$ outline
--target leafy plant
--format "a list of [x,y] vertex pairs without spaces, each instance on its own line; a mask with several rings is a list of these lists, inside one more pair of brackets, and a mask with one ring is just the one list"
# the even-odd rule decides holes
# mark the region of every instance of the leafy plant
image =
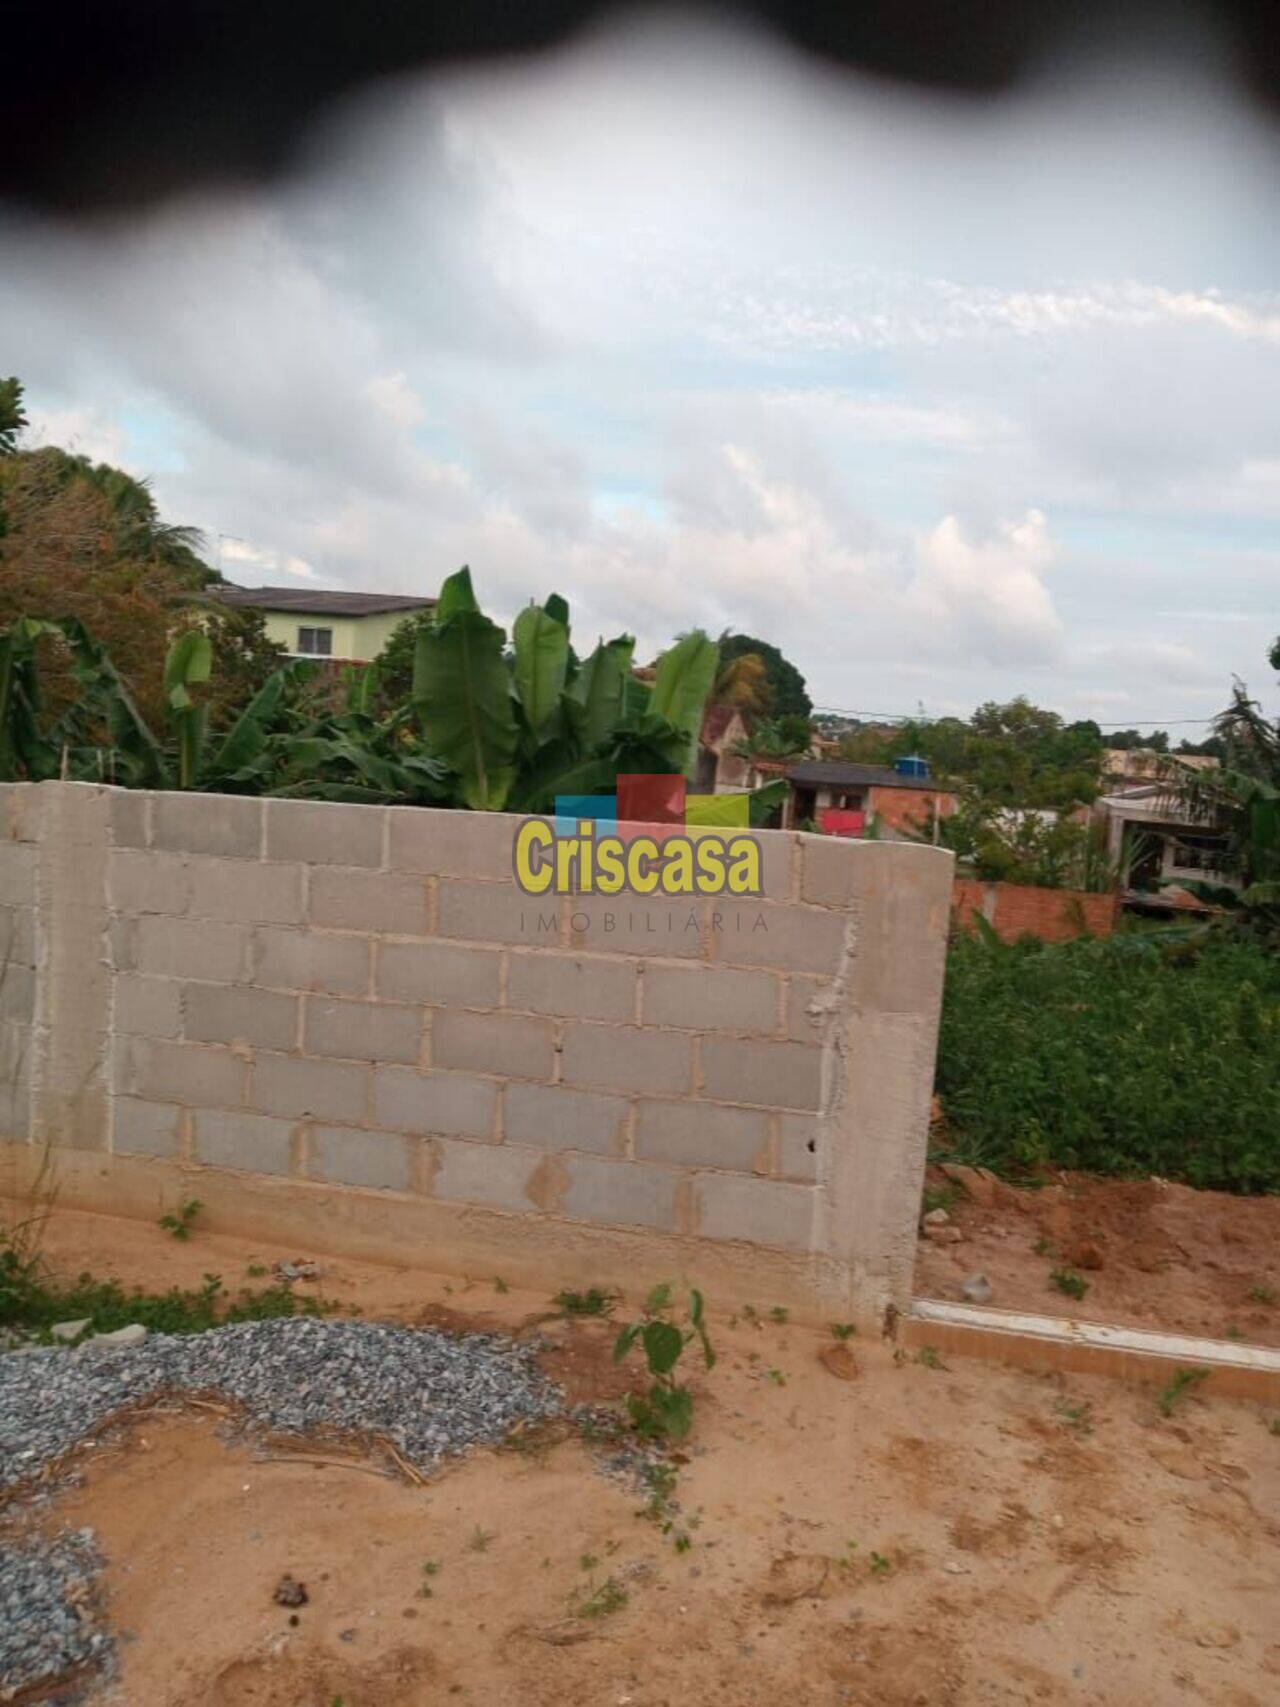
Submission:
[[1013,1177],[1035,1177],[1052,1166],[1134,1178],[1155,1175],[1201,1187],[1251,1193],[1280,1190],[1280,1150],[1271,1136],[1280,1129],[1280,959],[1254,938],[1223,930],[1193,944],[1135,930],[1097,941],[989,945],[969,935],[956,936],[949,948],[936,1081],[946,1119],[948,1150],[956,1159]]
[[1051,1271],[1049,1278],[1050,1284],[1060,1292],[1077,1300],[1082,1300],[1089,1289],[1089,1283],[1075,1270],[1069,1267],[1058,1267]]
[[852,1323],[830,1323],[830,1332],[837,1340],[844,1341],[854,1336],[857,1332],[856,1325]]
[[1231,704],[1216,718],[1213,729],[1225,755],[1221,768],[1195,769],[1172,756],[1163,763],[1162,780],[1168,797],[1223,838],[1221,865],[1229,884],[1179,878],[1178,885],[1218,909],[1231,929],[1254,937],[1280,950],[1280,720],[1272,723],[1238,680],[1234,686]]
[[925,1345],[919,1349],[916,1360],[920,1365],[933,1370],[945,1370],[946,1366],[939,1352],[934,1346]]
[[1088,1401],[1073,1403],[1060,1399],[1054,1407],[1064,1424],[1084,1436],[1091,1434],[1093,1429],[1092,1410],[1092,1403]]
[[682,1439],[691,1431],[693,1416],[693,1393],[677,1379],[676,1369],[688,1344],[698,1341],[707,1371],[714,1367],[715,1356],[706,1331],[703,1295],[695,1288],[688,1288],[683,1327],[671,1320],[673,1287],[666,1282],[654,1288],[648,1296],[641,1319],[622,1327],[614,1346],[614,1363],[621,1363],[637,1344],[642,1348],[651,1382],[647,1394],[628,1394],[626,1404],[633,1428],[641,1435],[653,1439]]
[[1276,1302],[1277,1294],[1274,1288],[1265,1284],[1256,1284],[1250,1287],[1247,1295],[1250,1301],[1269,1306]]
[[1208,1368],[1179,1368],[1157,1396],[1157,1407],[1163,1416],[1171,1418],[1177,1405],[1206,1379],[1209,1373]]
[[593,1286],[584,1291],[561,1291],[554,1296],[552,1302],[557,1305],[564,1314],[571,1316],[598,1317],[608,1316],[615,1307],[620,1295],[616,1290]]
[[310,1314],[323,1314],[329,1307],[322,1300],[299,1297],[284,1283],[258,1291],[245,1288],[233,1297],[225,1292],[220,1275],[206,1274],[200,1288],[151,1293],[136,1289],[127,1290],[114,1280],[100,1280],[84,1272],[74,1282],[63,1283],[47,1273],[42,1263],[29,1261],[10,1289],[5,1291],[4,1242],[0,1239],[0,1325],[15,1325],[41,1335],[59,1321],[89,1317],[96,1333],[106,1333],[137,1322],[158,1333],[195,1333],[228,1323]]
[[577,1612],[580,1617],[591,1619],[606,1617],[624,1608],[628,1602],[628,1595],[613,1575],[593,1587],[587,1596],[578,1603]]
[[557,596],[521,612],[513,626],[511,655],[505,653],[505,632],[480,611],[466,567],[444,581],[432,625],[418,630],[412,692],[413,710],[427,749],[449,768],[461,803],[474,809],[532,811],[549,809],[556,795],[599,792],[613,788],[618,772],[691,772],[706,701],[714,679],[718,654],[715,643],[699,631],[682,637],[658,660],[651,688],[630,675],[634,643],[628,635],[600,644],[572,677],[568,606]]
[[486,1552],[493,1541],[496,1537],[496,1533],[485,1530],[477,1524],[468,1543],[469,1550],[479,1553]]
[[190,1199],[179,1206],[175,1212],[167,1213],[159,1218],[158,1225],[179,1242],[188,1242],[195,1221],[203,1206],[200,1199]]
[[[620,773],[693,774],[705,705],[717,674],[718,646],[699,630],[682,636],[658,659],[649,683],[632,673],[634,640],[625,635],[601,643],[580,663],[570,643],[569,606],[557,594],[520,612],[507,650],[506,632],[480,611],[466,567],[445,580],[433,613],[418,620],[385,667],[405,697],[389,701],[379,664],[334,676],[308,660],[294,660],[270,673],[225,732],[213,736],[207,714],[219,611],[179,633],[166,656],[161,704],[167,728],[159,734],[150,726],[104,647],[73,617],[50,621],[20,616],[0,632],[0,780],[63,778],[139,786],[532,812],[550,809],[557,794],[608,792]],[[50,640],[67,651],[79,696],[60,716],[48,715],[41,692],[38,648]],[[750,796],[750,821],[760,824],[777,803],[780,788],[773,785]],[[403,656],[412,641],[412,672],[406,677]]]

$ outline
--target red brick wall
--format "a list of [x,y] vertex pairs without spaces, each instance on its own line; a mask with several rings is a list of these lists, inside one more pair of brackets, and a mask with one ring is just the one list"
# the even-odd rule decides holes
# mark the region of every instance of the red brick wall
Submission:
[[886,827],[899,832],[917,834],[927,829],[936,807],[939,816],[948,817],[956,808],[956,798],[950,792],[874,786],[868,790],[868,810]]
[[968,924],[976,911],[986,915],[1003,941],[1013,941],[1026,933],[1047,941],[1064,941],[1086,934],[1103,937],[1113,932],[1119,909],[1119,897],[1112,893],[1089,893],[1004,883],[987,884],[972,878],[957,877],[954,881],[952,909],[955,920],[961,926]]

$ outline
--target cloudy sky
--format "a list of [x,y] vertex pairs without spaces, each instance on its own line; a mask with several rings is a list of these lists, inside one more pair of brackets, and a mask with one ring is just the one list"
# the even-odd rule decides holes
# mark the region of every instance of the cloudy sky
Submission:
[[692,624],[756,632],[794,656],[820,705],[876,713],[944,713],[1015,693],[1115,724],[1204,718],[1221,705],[1233,671],[1266,689],[1265,649],[1280,620],[1280,138],[1233,95],[1210,44],[1190,60],[1067,67],[995,105],[934,101],[817,69],[761,38],[700,25],[618,25],[529,65],[382,86],[338,112],[290,183],[167,206],[126,227],[88,235],[9,219],[0,232],[0,370],[25,378],[37,441],[60,443],[151,476],[167,518],[201,526],[224,570],[236,580],[430,593],[462,561],[495,615],[556,589],[571,599],[579,641],[630,628],[649,652]]

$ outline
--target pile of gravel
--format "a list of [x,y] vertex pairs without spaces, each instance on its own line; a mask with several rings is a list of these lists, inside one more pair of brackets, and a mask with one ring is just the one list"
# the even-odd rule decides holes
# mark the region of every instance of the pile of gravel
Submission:
[[136,1346],[114,1347],[87,1342],[73,1351],[50,1348],[0,1355],[0,1486],[18,1484],[67,1451],[125,1407],[167,1392],[217,1393],[241,1404],[248,1420],[274,1432],[343,1431],[386,1437],[414,1467],[427,1471],[448,1455],[500,1441],[516,1423],[546,1418],[562,1409],[561,1394],[537,1372],[531,1347],[488,1335],[451,1336],[440,1331],[295,1317],[231,1325],[194,1335],[155,1335]]
[[0,1700],[12,1700],[20,1691],[89,1669],[110,1669],[115,1653],[110,1637],[94,1625],[92,1610],[92,1578],[101,1565],[91,1529],[63,1533],[53,1541],[37,1540],[19,1545],[0,1543]]
[[[89,1341],[75,1349],[25,1348],[0,1355],[0,1487],[24,1482],[133,1404],[169,1393],[215,1393],[240,1403],[247,1422],[281,1433],[351,1432],[388,1438],[413,1466],[427,1471],[448,1455],[500,1441],[517,1422],[540,1420],[562,1410],[562,1394],[537,1371],[532,1347],[489,1335],[449,1336],[443,1332],[297,1317],[233,1325],[186,1336],[157,1335],[133,1346]],[[78,1531],[49,1542],[34,1538],[20,1546],[0,1545],[0,1702],[22,1690],[87,1668],[111,1668],[114,1650],[109,1636],[93,1627],[89,1606],[92,1577],[100,1566],[91,1531]]]

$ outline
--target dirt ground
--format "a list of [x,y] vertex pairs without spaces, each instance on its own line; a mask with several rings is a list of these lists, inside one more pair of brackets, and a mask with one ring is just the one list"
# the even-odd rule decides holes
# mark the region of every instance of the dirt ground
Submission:
[[[971,1182],[969,1196],[936,1168],[930,1168],[928,1202],[949,1191],[946,1213],[964,1237],[955,1243],[920,1240],[915,1287],[918,1296],[957,1300],[966,1277],[984,1272],[993,1288],[992,1306],[1280,1347],[1280,1197],[1243,1198],[1150,1179],[1131,1182],[1065,1174],[1040,1189],[1015,1188],[989,1178]],[[1053,1270],[1072,1267],[1089,1288],[1082,1299],[1073,1299],[1051,1283]]]
[[[106,1558],[104,1610],[120,1641],[121,1680],[91,1696],[95,1707],[408,1707],[459,1700],[489,1707],[770,1707],[775,1704],[1182,1703],[1261,1707],[1279,1697],[1280,1443],[1259,1407],[1189,1397],[1165,1420],[1149,1393],[1094,1379],[1058,1380],[962,1362],[940,1369],[878,1341],[852,1340],[853,1378],[839,1378],[818,1359],[839,1341],[770,1316],[764,1297],[754,1319],[711,1313],[720,1362],[697,1382],[697,1424],[676,1490],[694,1545],[680,1553],[576,1436],[474,1456],[418,1486],[327,1448],[299,1452],[226,1438],[226,1420],[202,1410],[142,1414],[81,1455],[50,1506],[10,1510],[6,1524],[93,1525]],[[196,1284],[210,1270],[234,1287],[249,1266],[309,1254],[196,1233],[185,1247],[149,1227],[60,1212],[45,1243],[54,1260],[150,1285]],[[547,1312],[544,1297],[323,1258],[319,1291],[372,1317],[518,1328]],[[544,1323],[557,1345],[548,1364],[578,1398],[610,1398],[620,1390],[607,1323]],[[272,1599],[284,1573],[306,1584],[308,1603],[292,1613]],[[582,1616],[591,1595],[616,1608]]]

